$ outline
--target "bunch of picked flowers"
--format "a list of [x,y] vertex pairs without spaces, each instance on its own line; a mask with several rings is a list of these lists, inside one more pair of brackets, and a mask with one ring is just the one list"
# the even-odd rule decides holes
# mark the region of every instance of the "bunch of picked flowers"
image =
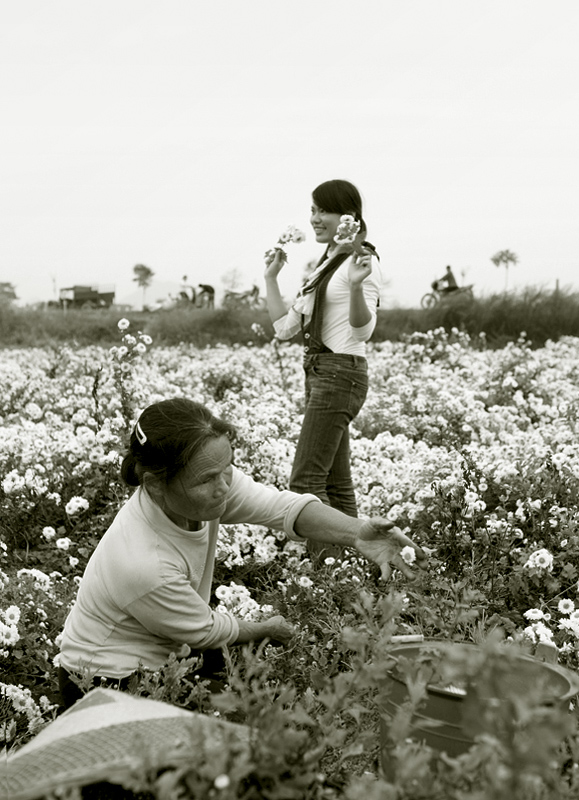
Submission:
[[305,241],[305,233],[300,230],[296,226],[290,225],[279,237],[275,247],[267,251],[265,255],[265,258],[268,263],[274,258],[277,252],[281,252],[285,262],[287,259],[287,255],[284,248],[289,242],[297,243],[301,243]]
[[337,228],[337,231],[334,237],[334,241],[339,244],[353,244],[360,230],[360,222],[356,220],[353,216],[347,214],[340,216],[340,222]]

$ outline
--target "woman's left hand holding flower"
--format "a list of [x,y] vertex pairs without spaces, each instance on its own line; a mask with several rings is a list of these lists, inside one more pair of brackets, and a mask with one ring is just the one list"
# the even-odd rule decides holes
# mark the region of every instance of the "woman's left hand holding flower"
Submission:
[[265,263],[266,265],[264,274],[265,278],[277,277],[283,266],[287,261],[287,253],[279,247],[275,247],[267,252],[265,255]]

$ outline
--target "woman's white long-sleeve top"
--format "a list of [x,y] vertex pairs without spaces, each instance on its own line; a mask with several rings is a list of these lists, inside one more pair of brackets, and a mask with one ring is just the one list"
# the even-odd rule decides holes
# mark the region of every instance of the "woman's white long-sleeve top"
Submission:
[[[322,341],[333,352],[365,356],[365,345],[375,328],[377,315],[377,309],[384,282],[382,270],[378,259],[372,257],[372,272],[362,283],[363,292],[371,317],[368,323],[358,328],[352,327],[349,322],[350,302],[350,284],[348,278],[348,271],[352,256],[343,262],[332,276],[326,290],[322,326]],[[315,294],[315,290],[304,295],[300,294],[286,315],[274,322],[275,335],[280,339],[290,339],[302,329],[302,322],[307,325],[311,317]]]
[[119,678],[129,675],[141,665],[154,671],[165,663],[170,653],[177,650],[184,644],[197,649],[215,648],[235,641],[239,633],[238,623],[232,615],[213,611],[209,605],[215,558],[216,544],[220,523],[249,523],[284,531],[292,539],[301,540],[294,530],[295,521],[306,504],[320,501],[315,496],[277,490],[257,483],[234,467],[226,510],[221,519],[206,523],[197,531],[185,531],[170,520],[142,488],[138,489],[120,511],[90,558],[80,585],[77,598],[66,621],[61,644],[61,663],[67,670]]

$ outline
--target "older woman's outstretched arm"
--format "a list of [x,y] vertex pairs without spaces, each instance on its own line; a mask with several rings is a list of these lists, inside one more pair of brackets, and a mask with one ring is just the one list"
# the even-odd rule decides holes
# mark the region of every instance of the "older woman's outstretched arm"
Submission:
[[294,527],[295,532],[307,539],[354,548],[367,558],[380,566],[383,580],[387,580],[390,576],[393,567],[400,570],[409,581],[415,579],[416,573],[402,558],[400,554],[404,547],[411,547],[415,552],[415,568],[426,569],[427,557],[423,550],[390,521],[382,518],[364,519],[350,517],[324,504],[311,502],[306,505],[297,517]]

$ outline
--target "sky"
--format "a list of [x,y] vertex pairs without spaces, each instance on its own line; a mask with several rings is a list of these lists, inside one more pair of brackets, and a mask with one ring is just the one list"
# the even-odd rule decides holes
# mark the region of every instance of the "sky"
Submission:
[[[291,245],[279,283],[288,298],[299,288],[306,263],[322,254],[308,223],[312,189],[325,180],[345,177],[361,189],[370,239],[378,247],[386,280],[384,306],[414,306],[450,263],[460,283],[472,283],[479,296],[527,287],[579,289],[579,4],[574,0],[359,0],[209,0],[22,0],[4,6],[0,31],[0,219],[0,280],[14,283],[20,304],[54,299],[59,289],[75,284],[115,284],[117,301],[141,301],[142,295],[132,277],[135,264],[147,264],[156,274],[146,300],[154,303],[187,274],[190,284],[212,283],[219,295],[228,284],[242,291],[257,283],[263,291],[263,255],[290,224],[306,231],[306,243]],[[504,248],[516,253],[519,262],[507,271],[492,264],[491,257]]]

